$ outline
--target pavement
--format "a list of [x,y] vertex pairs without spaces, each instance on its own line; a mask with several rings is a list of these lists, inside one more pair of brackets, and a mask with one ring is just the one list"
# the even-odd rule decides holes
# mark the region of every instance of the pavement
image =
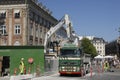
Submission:
[[15,75],[11,76],[8,76],[0,77],[0,80],[19,80],[28,79],[26,80],[37,78],[39,79],[40,78],[52,75],[58,72],[56,71],[49,71],[47,72],[46,72],[39,77],[35,77],[35,74],[31,74],[21,75],[13,76]]
[[[21,76],[20,75],[16,76],[13,76],[13,79],[11,79],[11,76],[0,77],[0,80],[19,80],[21,80],[17,78],[21,78],[24,77],[25,78],[25,76],[26,76],[26,79],[28,76],[28,79],[26,80],[40,80],[46,77],[48,77],[52,75],[54,75],[58,72],[56,71],[47,71],[49,72],[44,72],[46,73],[42,75],[39,77],[35,77],[32,73],[30,76],[26,75],[25,75]],[[84,77],[90,77],[95,75],[99,73],[98,72],[97,70],[94,70],[91,75],[91,73],[85,75]],[[120,69],[116,69],[112,68],[112,69],[116,74],[113,75],[119,74],[117,75],[120,75]],[[113,73],[106,72],[103,74],[107,74],[112,75],[114,74]],[[15,79],[16,78],[18,79]]]

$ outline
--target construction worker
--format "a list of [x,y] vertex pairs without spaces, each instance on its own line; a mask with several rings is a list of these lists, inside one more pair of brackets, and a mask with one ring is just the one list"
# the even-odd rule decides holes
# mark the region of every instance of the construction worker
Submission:
[[109,64],[108,61],[105,61],[104,66],[104,70],[107,71],[108,71],[110,67],[109,68]]
[[20,65],[19,66],[21,76],[24,72],[24,58],[21,58]]

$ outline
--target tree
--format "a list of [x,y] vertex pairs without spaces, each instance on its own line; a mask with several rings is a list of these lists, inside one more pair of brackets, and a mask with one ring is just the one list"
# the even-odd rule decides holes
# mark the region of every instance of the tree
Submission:
[[83,52],[87,54],[91,54],[92,57],[96,56],[97,54],[96,48],[94,46],[88,38],[83,38],[81,41],[81,46],[83,50]]

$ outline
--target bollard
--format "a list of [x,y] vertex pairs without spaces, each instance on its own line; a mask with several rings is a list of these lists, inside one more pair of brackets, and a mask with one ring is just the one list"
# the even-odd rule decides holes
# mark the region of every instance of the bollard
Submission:
[[104,72],[104,63],[102,66],[102,72]]
[[84,73],[82,72],[84,72],[82,67],[81,69],[81,77],[83,77]]
[[39,64],[36,68],[36,77],[39,77],[40,75],[40,69]]
[[98,65],[98,74],[100,74],[100,67]]
[[24,67],[24,74],[26,74],[26,67]]
[[32,73],[31,72],[31,68],[29,66],[28,70],[28,74]]
[[92,67],[90,67],[90,77],[92,77]]
[[17,73],[17,68],[15,68],[14,71],[14,75],[18,74]]

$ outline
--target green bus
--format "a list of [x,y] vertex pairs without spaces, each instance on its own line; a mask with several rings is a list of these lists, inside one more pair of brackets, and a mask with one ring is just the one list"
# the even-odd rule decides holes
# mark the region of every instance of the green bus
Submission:
[[84,65],[83,60],[82,56],[83,58],[82,50],[80,48],[73,44],[64,44],[63,48],[62,46],[60,50],[59,61],[59,71],[60,75],[73,74],[78,75],[76,74],[81,75],[84,73],[83,67]]

